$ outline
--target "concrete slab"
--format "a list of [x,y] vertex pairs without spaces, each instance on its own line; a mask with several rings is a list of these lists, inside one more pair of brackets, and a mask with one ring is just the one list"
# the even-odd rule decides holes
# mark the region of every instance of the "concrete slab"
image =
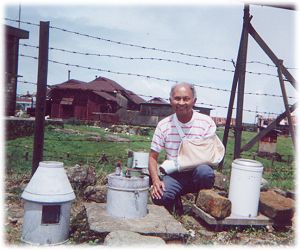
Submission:
[[188,237],[188,232],[181,224],[181,223],[174,219],[164,207],[148,204],[148,213],[145,217],[138,219],[133,219],[115,218],[109,215],[106,211],[106,203],[93,203],[84,203],[86,210],[89,226],[90,230],[91,230],[102,235],[106,235],[111,232],[119,230],[123,230],[128,231],[139,233],[143,235],[156,236],[160,237],[167,242],[180,242],[185,243]]
[[239,225],[248,226],[246,225],[253,226],[263,226],[272,225],[273,223],[271,219],[261,214],[254,218],[239,217],[232,215],[221,220],[217,220],[209,214],[205,212],[194,204],[192,207],[193,212],[195,213],[197,217],[199,217],[204,220],[204,221],[210,225],[219,226],[228,226]]

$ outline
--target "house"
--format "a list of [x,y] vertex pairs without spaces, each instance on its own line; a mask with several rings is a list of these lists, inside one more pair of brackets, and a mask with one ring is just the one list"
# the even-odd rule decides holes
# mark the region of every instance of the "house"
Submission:
[[30,97],[24,96],[17,96],[16,101],[16,111],[20,110],[25,111],[27,111],[28,108],[32,108],[34,105],[34,99]]
[[[150,100],[146,102],[142,103],[141,102],[140,109],[141,115],[150,116],[154,116],[165,117],[173,113],[174,113],[170,104],[170,103],[161,98],[157,97],[155,97]],[[201,113],[208,115],[210,115],[211,108],[207,108],[194,106],[193,109]]]
[[48,95],[51,105],[51,118],[63,118],[61,119],[75,118],[79,120],[99,120],[100,115],[104,113],[114,121],[112,122],[117,122],[117,116],[113,115],[121,108],[138,111],[141,103],[146,101],[131,91],[127,90],[114,81],[103,77],[99,77],[88,83],[72,79],[57,85],[52,86],[51,90]]
[[[226,124],[227,118],[225,117],[212,117],[212,118],[217,126],[225,126]],[[235,126],[236,119],[235,118],[231,118],[230,125],[231,126]]]
[[173,113],[172,108],[171,110],[171,105],[163,99],[158,97],[155,97],[150,100],[146,102],[140,104],[140,111],[141,115],[148,116],[154,116],[165,117]]
[[[281,135],[289,135],[290,133],[290,126],[289,126],[287,117],[283,119],[278,123],[276,125],[276,129],[281,131]],[[261,130],[261,128],[265,128],[275,120],[275,118],[273,118],[265,117],[261,115],[257,115],[257,124],[258,130]],[[291,114],[292,124],[295,130],[296,127],[296,119],[295,112],[294,112]]]

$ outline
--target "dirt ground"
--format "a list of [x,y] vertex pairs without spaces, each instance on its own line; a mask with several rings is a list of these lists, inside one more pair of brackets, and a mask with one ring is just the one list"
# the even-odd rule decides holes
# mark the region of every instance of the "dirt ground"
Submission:
[[[189,197],[185,197],[184,202],[184,215],[174,217],[182,223],[185,228],[189,231],[189,237],[186,244],[190,246],[211,245],[234,245],[287,246],[295,246],[295,220],[290,227],[278,228],[272,226],[262,227],[233,227],[223,228],[222,231],[216,231],[214,227],[208,225],[203,221],[196,218],[191,209],[189,202]],[[21,238],[23,219],[23,203],[20,197],[28,181],[28,176],[20,176],[16,178],[5,179],[5,193],[6,197],[5,204],[5,244],[10,246],[13,245],[23,245],[20,239]],[[72,206],[70,228],[70,234],[69,241],[65,244],[72,245],[84,244],[93,245],[102,244],[103,239],[98,239],[88,231],[86,218],[83,213],[82,199],[77,197]]]

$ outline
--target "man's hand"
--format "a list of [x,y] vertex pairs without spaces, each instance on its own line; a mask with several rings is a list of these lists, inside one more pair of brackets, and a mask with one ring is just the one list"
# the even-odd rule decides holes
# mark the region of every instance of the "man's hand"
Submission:
[[152,187],[150,192],[153,199],[161,199],[165,190],[165,186],[163,182],[164,181],[161,181],[158,175],[157,162],[158,157],[159,153],[152,150],[151,149],[149,156],[149,172],[151,177],[152,183]]
[[161,199],[164,191],[165,191],[165,186],[163,182],[164,181],[158,180],[157,181],[153,183],[151,191],[151,194],[152,198],[157,199]]

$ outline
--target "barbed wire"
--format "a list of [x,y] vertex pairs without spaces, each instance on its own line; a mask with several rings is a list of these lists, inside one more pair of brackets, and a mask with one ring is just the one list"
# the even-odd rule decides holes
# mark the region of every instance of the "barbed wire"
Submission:
[[[233,59],[228,59],[216,57],[211,57],[199,55],[195,55],[193,54],[176,51],[172,51],[163,49],[159,49],[154,47],[150,47],[133,44],[127,43],[122,42],[95,36],[90,35],[74,31],[68,30],[63,28],[52,26],[50,26],[50,28],[55,29],[73,34],[104,41],[114,43],[119,45],[123,45],[127,46],[134,47],[156,51],[167,53],[183,55],[184,56],[199,58],[210,60],[215,60],[232,63]],[[22,21],[14,19],[8,18],[4,18],[5,20],[29,25],[38,26],[38,27],[41,25],[26,21]],[[264,65],[270,67],[276,67],[276,66],[266,63],[258,61],[250,61],[246,63],[255,63]],[[288,69],[296,69],[298,68],[285,67]]]
[[[273,115],[277,116],[281,114],[277,113],[264,111],[254,110],[247,109],[243,109],[243,111],[253,113],[265,114],[269,115]],[[202,102],[196,102],[195,105],[203,105],[208,106],[214,108],[221,108],[228,109],[228,106],[217,105],[215,104],[210,104]],[[170,99],[166,98],[157,96],[155,96],[140,94],[136,93],[136,95],[138,95],[142,97],[156,98],[160,98],[167,101]],[[25,84],[25,82],[28,83],[27,81],[23,81]],[[236,109],[234,106],[232,109]],[[30,82],[33,84],[35,83]],[[49,86],[48,84],[47,86]]]
[[[202,64],[192,63],[186,62],[179,60],[168,59],[164,58],[150,57],[128,57],[109,54],[90,53],[86,52],[82,52],[70,50],[59,48],[49,47],[50,50],[54,50],[73,54],[77,54],[87,56],[92,56],[103,57],[114,58],[130,60],[143,60],[160,61],[169,62],[191,66],[200,67],[208,69],[216,70],[233,73],[236,71],[234,70],[224,68],[211,66]],[[245,71],[246,73],[258,75],[264,75],[278,77],[278,76],[279,75],[262,72]],[[20,45],[24,46],[25,47],[29,47],[38,49],[40,47],[38,46],[21,43]]]
[[[276,65],[273,65],[266,63],[254,60],[253,61],[249,61],[246,63],[251,64],[259,64],[264,65],[268,67],[278,68],[277,67]],[[297,70],[297,68],[293,67],[286,67],[286,69]]]
[[[271,97],[277,97],[282,98],[283,96],[281,95],[273,94],[249,92],[246,92],[243,94],[248,95],[264,96]],[[227,89],[213,87],[196,84],[193,84],[194,86],[202,88],[206,88],[208,89],[222,91],[227,92],[231,92],[231,90]],[[18,82],[26,84],[30,84],[37,85],[37,83],[23,80],[18,80]],[[137,94],[137,95],[146,97],[150,97],[154,98],[159,96],[152,96],[140,94]],[[296,97],[288,96],[289,99],[296,99]],[[51,88],[53,86],[51,85],[46,85]],[[167,100],[169,99],[163,98]]]
[[[49,59],[48,61],[53,63],[62,65],[67,66],[86,69],[115,74],[121,75],[136,76],[145,78],[150,79],[158,80],[163,81],[175,83],[179,83],[179,81],[170,79],[157,77],[148,75],[134,73],[126,72],[120,72],[106,69],[102,69],[88,66],[84,66],[82,65],[69,63],[61,62],[54,60]],[[228,91],[232,92],[230,90],[212,87],[200,85],[198,84],[194,84],[192,85],[204,88],[212,89],[217,90]],[[38,60],[38,57],[34,56],[27,55],[23,54],[20,54],[21,57],[25,57],[33,59]],[[261,94],[255,93],[256,95],[260,95]],[[263,94],[266,95],[268,94]]]
[[[224,106],[212,104],[208,104],[203,102],[197,102],[194,104],[201,105],[207,105],[205,106],[215,107],[228,109],[228,106]],[[255,110],[257,111],[247,109],[243,109],[243,111],[255,113],[267,114],[278,115],[276,116],[280,115],[278,113],[266,112]],[[167,98],[159,97],[159,98],[163,99],[167,101],[170,99]],[[155,96],[150,96],[140,95],[141,96],[149,97],[153,97]],[[236,109],[234,106],[233,109]],[[157,97],[159,96],[156,96]]]
[[[246,112],[257,113],[270,115],[274,115],[276,116],[280,115],[278,113],[262,111],[246,109],[244,109],[242,110]],[[213,104],[209,104],[202,102],[197,102],[194,104],[199,105],[203,105],[215,108],[221,108],[228,109],[228,106],[224,106]],[[165,98],[157,96],[152,96],[140,94],[138,94],[136,95],[147,97],[157,98],[157,97],[168,101],[168,98]],[[236,109],[234,106],[233,109]]]

